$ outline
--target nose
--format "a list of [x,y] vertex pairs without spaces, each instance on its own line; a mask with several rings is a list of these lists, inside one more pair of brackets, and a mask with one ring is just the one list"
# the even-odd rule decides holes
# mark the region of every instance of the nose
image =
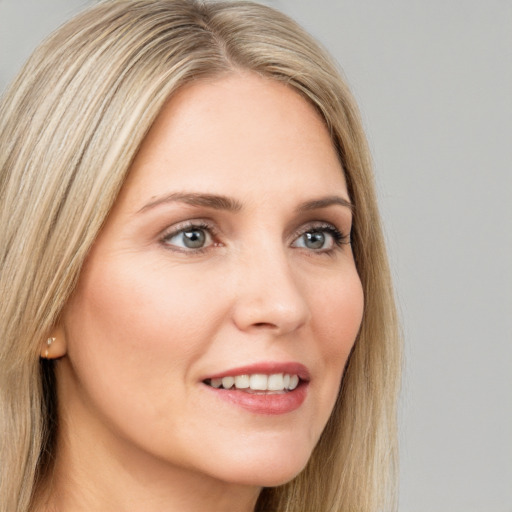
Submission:
[[275,248],[268,244],[257,251],[251,251],[251,254],[240,254],[239,256],[233,316],[234,324],[242,331],[254,331],[269,330],[275,335],[281,335],[294,332],[308,321],[310,311],[304,287],[301,286],[300,275],[292,266],[286,253],[286,248],[276,244]]

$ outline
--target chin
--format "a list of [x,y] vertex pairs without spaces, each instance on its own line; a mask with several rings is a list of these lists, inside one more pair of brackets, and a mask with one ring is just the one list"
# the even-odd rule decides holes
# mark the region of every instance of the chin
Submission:
[[294,478],[304,469],[308,462],[311,454],[310,450],[298,449],[296,447],[292,450],[272,450],[272,454],[269,450],[261,449],[252,457],[246,453],[242,457],[225,461],[225,469],[221,474],[217,474],[222,480],[237,484],[261,487],[274,487],[282,485],[290,481]]
[[234,484],[255,487],[275,487],[286,484],[295,478],[303,470],[307,463],[307,459],[300,467],[277,467],[269,465],[265,468],[258,468],[250,469],[239,472],[235,475],[223,475],[222,479]]
[[259,480],[257,485],[261,487],[275,487],[283,485],[289,482],[299,475],[306,465],[308,461],[306,461],[299,469],[295,468],[287,468],[273,469],[266,474],[261,476]]

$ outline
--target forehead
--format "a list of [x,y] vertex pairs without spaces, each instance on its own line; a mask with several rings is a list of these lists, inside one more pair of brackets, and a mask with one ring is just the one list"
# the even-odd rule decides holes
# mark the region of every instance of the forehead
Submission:
[[142,201],[162,192],[162,188],[172,187],[177,190],[200,189],[212,193],[243,196],[245,188],[265,195],[272,188],[284,192],[292,187],[307,187],[312,195],[321,194],[330,188],[347,190],[342,168],[325,124],[317,110],[295,90],[281,83],[250,73],[238,73],[207,81],[194,82],[180,89],[163,108],[143,143],[135,159],[123,191],[124,197],[128,193],[133,201]]

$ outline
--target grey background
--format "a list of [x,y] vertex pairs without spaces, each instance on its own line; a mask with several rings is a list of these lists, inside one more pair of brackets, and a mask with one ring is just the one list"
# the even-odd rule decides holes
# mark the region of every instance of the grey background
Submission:
[[[378,189],[406,340],[406,367],[401,405],[401,512],[512,512],[512,200],[512,0],[370,0],[277,0],[268,2],[294,17],[326,45],[339,61],[360,104],[375,161]],[[52,29],[92,0],[0,0],[0,90],[4,89],[31,50]]]

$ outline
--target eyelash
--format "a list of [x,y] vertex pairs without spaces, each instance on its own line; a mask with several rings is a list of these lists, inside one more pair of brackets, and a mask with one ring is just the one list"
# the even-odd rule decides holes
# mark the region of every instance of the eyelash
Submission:
[[201,230],[207,232],[214,241],[218,233],[214,225],[201,221],[191,221],[184,224],[181,224],[177,226],[173,226],[170,230],[164,233],[161,238],[161,242],[165,247],[178,252],[198,254],[201,254],[205,252],[213,246],[219,246],[220,244],[213,242],[213,244],[199,248],[181,248],[166,242],[181,233],[189,232],[195,230]]
[[333,225],[328,223],[323,223],[317,224],[313,223],[308,225],[294,233],[294,241],[298,240],[302,236],[309,232],[326,232],[331,236],[334,242],[334,246],[332,248],[315,251],[311,250],[312,253],[327,254],[331,254],[344,245],[348,245],[351,243],[350,236],[343,233]]
[[[203,221],[190,221],[190,222],[173,227],[162,235],[160,241],[165,247],[174,251],[192,254],[201,254],[207,251],[213,246],[218,246],[222,244],[214,242],[204,247],[196,248],[181,248],[167,242],[177,235],[195,230],[206,231],[214,241],[218,233],[214,225],[208,223]],[[343,233],[333,225],[328,223],[314,224],[315,223],[304,226],[293,234],[293,242],[297,241],[299,238],[307,233],[316,232],[322,232],[327,233],[332,237],[334,244],[332,248],[316,250],[309,249],[309,252],[320,254],[331,254],[344,245],[348,245],[351,243],[350,236]]]

